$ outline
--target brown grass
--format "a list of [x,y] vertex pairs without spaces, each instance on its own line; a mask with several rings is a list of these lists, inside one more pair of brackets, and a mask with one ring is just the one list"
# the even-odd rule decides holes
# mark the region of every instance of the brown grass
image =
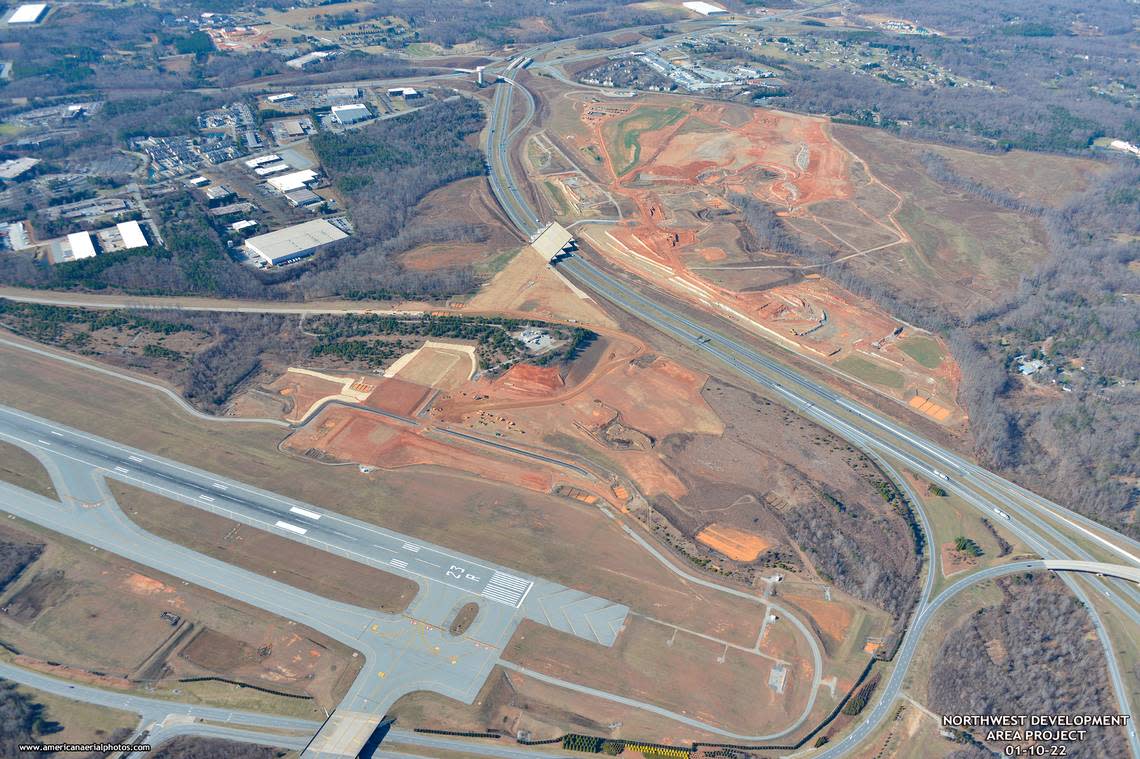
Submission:
[[31,454],[19,447],[5,442],[0,442],[0,479],[24,489],[54,499],[59,498],[48,473],[41,463]]
[[0,403],[61,421],[96,434],[258,486],[523,571],[528,572],[629,605],[648,614],[743,644],[752,642],[762,612],[756,605],[702,588],[695,589],[650,559],[596,508],[435,468],[409,468],[394,474],[379,471],[363,476],[356,468],[324,466],[282,455],[276,450],[284,431],[263,425],[221,424],[189,417],[170,400],[144,388],[1,346],[0,362],[5,368],[4,382],[0,383]]
[[391,613],[403,612],[419,590],[414,581],[319,550],[132,486],[110,481],[110,487],[120,505],[133,521],[148,532],[212,557],[332,600]]

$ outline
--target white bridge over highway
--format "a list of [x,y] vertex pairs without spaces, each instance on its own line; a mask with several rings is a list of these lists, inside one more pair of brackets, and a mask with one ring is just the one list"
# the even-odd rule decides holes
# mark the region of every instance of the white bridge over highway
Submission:
[[1054,571],[1063,571],[1089,573],[1123,579],[1140,584],[1140,567],[1131,567],[1123,565],[1098,562],[1063,560],[1045,560],[1043,563],[1045,568]]

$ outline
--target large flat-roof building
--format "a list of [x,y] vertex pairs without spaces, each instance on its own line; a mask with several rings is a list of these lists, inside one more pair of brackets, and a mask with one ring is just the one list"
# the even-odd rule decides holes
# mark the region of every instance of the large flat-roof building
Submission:
[[267,180],[267,184],[280,193],[286,193],[307,187],[309,183],[313,182],[317,177],[317,172],[310,169],[306,169],[271,178]]
[[331,109],[332,118],[341,124],[345,125],[361,121],[366,120],[373,116],[366,105],[357,103],[358,104],[341,105],[333,106]]
[[704,16],[721,16],[729,14],[726,9],[701,0],[692,0],[692,1],[682,3],[684,7],[694,12]]
[[347,238],[348,234],[327,220],[318,219],[246,239],[245,245],[248,251],[256,255],[268,265],[278,265],[299,259],[313,254],[322,246]]
[[70,260],[78,260],[95,257],[97,253],[90,235],[88,232],[78,232],[67,235],[68,246],[71,252]]
[[12,12],[7,21],[8,24],[33,24],[37,23],[43,19],[47,12],[48,8],[47,4],[42,3],[22,4]]
[[149,246],[147,240],[138,222],[131,219],[131,221],[121,222],[116,225],[123,244],[124,249],[144,248]]

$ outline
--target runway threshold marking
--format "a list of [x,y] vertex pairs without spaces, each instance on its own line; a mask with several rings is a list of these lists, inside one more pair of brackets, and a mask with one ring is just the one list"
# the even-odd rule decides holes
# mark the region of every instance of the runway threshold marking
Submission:
[[201,500],[208,502],[213,502],[216,500],[212,497],[204,494],[201,494],[197,497]]
[[276,527],[299,535],[303,535],[307,533],[307,529],[279,520],[275,524]]
[[400,569],[404,569],[408,567],[408,562],[398,559],[394,558],[389,561],[390,565]]
[[297,515],[314,520],[318,520],[322,517],[320,513],[294,506],[290,508],[290,512]]
[[130,461],[137,463],[141,463],[145,460],[143,458],[133,455],[129,455],[128,457]]
[[402,547],[406,550],[410,552],[418,552],[422,549],[418,545],[407,542],[405,542]]
[[124,474],[129,473],[129,469],[126,468],[121,466],[117,466],[114,468],[116,472],[122,473]]
[[213,482],[211,486],[217,489],[224,491],[228,490],[228,486],[217,482]]
[[479,594],[484,597],[516,608],[520,606],[534,583],[525,579],[500,571],[496,569],[488,583]]

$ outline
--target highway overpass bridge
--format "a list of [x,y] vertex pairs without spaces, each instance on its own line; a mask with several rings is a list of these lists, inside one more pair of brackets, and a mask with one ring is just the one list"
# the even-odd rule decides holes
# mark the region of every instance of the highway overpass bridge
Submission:
[[1045,560],[1043,564],[1045,568],[1054,571],[1061,571],[1087,573],[1118,578],[1140,584],[1140,567],[1122,565],[1099,562],[1063,560]]

